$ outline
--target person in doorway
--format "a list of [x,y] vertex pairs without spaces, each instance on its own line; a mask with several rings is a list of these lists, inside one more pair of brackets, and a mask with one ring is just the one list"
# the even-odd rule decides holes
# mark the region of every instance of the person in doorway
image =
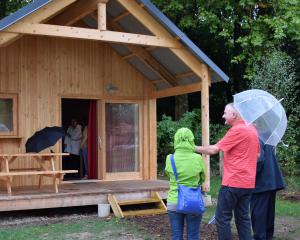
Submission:
[[257,160],[260,150],[258,135],[256,128],[252,125],[247,124],[243,121],[238,112],[234,107],[232,103],[226,105],[223,116],[225,120],[225,124],[230,125],[231,127],[220,141],[214,145],[202,146],[197,146],[195,149],[196,152],[209,155],[215,154],[221,151],[224,151],[223,167],[222,184],[219,192],[216,213],[216,222],[219,239],[232,239],[231,227],[230,223],[232,218],[232,212],[234,212],[235,221],[238,232],[239,239],[247,240],[251,240],[251,228],[249,210],[250,197],[255,186],[256,168]]
[[[181,128],[176,133],[174,137],[174,147],[175,151],[174,156],[174,160],[177,171],[179,184],[191,187],[196,187],[205,181],[205,170],[204,163],[201,156],[195,153],[194,152],[195,146],[193,133],[188,128]],[[200,230],[200,226],[202,215],[188,214],[180,213],[176,212],[178,199],[178,189],[177,184],[172,167],[170,159],[171,155],[168,155],[166,159],[166,164],[165,171],[170,180],[169,181],[170,188],[168,193],[167,202],[167,206],[168,214],[171,226],[172,240],[179,240],[183,239],[184,222],[186,221],[187,227],[187,239],[199,239]]]
[[68,127],[64,142],[65,146],[65,152],[67,152],[71,154],[79,156],[80,145],[82,137],[82,126],[79,124],[78,123],[76,119],[72,119],[71,121],[71,125]]
[[85,180],[88,179],[88,157],[87,150],[88,134],[88,127],[87,124],[84,128],[82,135],[81,143],[80,144],[80,148],[82,151],[82,155],[84,162],[84,177],[81,179]]
[[70,153],[70,156],[66,157],[63,162],[63,169],[76,169],[78,170],[78,174],[67,174],[69,175],[64,177],[69,178],[79,178],[80,174],[79,175],[80,169],[80,145],[82,137],[82,127],[75,118],[71,120],[71,125],[68,127],[64,142],[65,146],[65,147],[64,151]]
[[275,154],[275,147],[270,145],[266,145],[260,141],[261,150],[259,158],[257,164],[257,171],[255,188],[251,197],[250,203],[251,219],[253,234],[253,240],[268,240],[273,239],[274,229],[275,212],[275,208],[276,192],[279,190],[284,189],[285,186],[281,171],[278,165]]

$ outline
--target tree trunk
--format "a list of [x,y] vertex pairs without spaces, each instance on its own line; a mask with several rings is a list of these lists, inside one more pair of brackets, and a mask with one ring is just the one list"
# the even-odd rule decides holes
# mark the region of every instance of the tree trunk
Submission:
[[175,120],[179,120],[182,116],[184,113],[188,111],[188,95],[186,94],[182,95],[180,95],[175,97]]

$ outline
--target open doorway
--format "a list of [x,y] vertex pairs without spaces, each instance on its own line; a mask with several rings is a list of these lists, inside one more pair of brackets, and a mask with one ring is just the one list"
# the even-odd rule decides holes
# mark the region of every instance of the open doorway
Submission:
[[62,158],[62,169],[67,170],[71,169],[78,170],[78,173],[65,175],[64,180],[97,179],[97,151],[96,147],[97,131],[97,112],[96,110],[97,100],[63,98],[61,102],[61,111],[62,127],[65,129],[66,135],[62,142],[62,150],[71,154]]

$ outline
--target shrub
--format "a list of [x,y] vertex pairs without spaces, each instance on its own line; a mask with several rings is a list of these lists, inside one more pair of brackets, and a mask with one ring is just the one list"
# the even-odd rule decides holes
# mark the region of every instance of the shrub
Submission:
[[[201,145],[201,138],[202,140],[201,131],[201,114],[200,109],[195,109],[191,112],[187,112],[177,121],[173,121],[170,116],[163,115],[162,120],[158,122],[157,127],[157,141],[158,149],[157,154],[158,154],[157,158],[158,162],[158,172],[160,173],[164,170],[165,160],[167,155],[174,152],[174,136],[176,132],[179,128],[186,127],[190,129],[194,133],[195,139],[195,145]],[[227,129],[223,125],[217,124],[210,124],[210,129],[211,143],[215,143],[223,136]],[[216,155],[211,157],[211,169],[217,169],[218,161],[218,155]]]
[[260,61],[257,61],[254,65],[254,74],[251,81],[251,87],[261,89],[267,91],[272,94],[278,99],[283,98],[282,104],[286,111],[288,118],[288,124],[287,129],[281,143],[278,144],[277,151],[277,157],[282,167],[285,174],[291,176],[296,174],[299,168],[297,165],[297,161],[300,156],[299,152],[300,150],[299,146],[300,134],[299,119],[300,108],[297,97],[298,95],[298,85],[296,77],[295,63],[292,58],[285,53],[277,50],[273,50]]

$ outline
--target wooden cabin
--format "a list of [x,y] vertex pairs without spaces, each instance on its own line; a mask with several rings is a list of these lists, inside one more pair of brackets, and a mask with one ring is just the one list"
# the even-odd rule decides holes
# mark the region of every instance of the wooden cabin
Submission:
[[[86,121],[91,129],[89,137],[91,174],[90,178],[100,180],[124,181],[129,180],[155,180],[157,175],[156,112],[156,100],[160,98],[201,91],[202,129],[203,145],[209,144],[209,87],[213,82],[228,81],[228,77],[182,32],[148,0],[36,0],[8,16],[0,21],[0,154],[25,153],[25,143],[35,132],[47,126],[66,126],[71,118],[80,118]],[[39,178],[32,176],[15,176],[13,180],[13,186],[19,187],[36,185]],[[12,168],[32,168],[36,163],[29,161],[13,161]],[[59,153],[64,151],[61,140],[51,150]],[[57,169],[63,169],[63,157],[54,163]],[[206,163],[209,167],[209,157],[205,156]]]

